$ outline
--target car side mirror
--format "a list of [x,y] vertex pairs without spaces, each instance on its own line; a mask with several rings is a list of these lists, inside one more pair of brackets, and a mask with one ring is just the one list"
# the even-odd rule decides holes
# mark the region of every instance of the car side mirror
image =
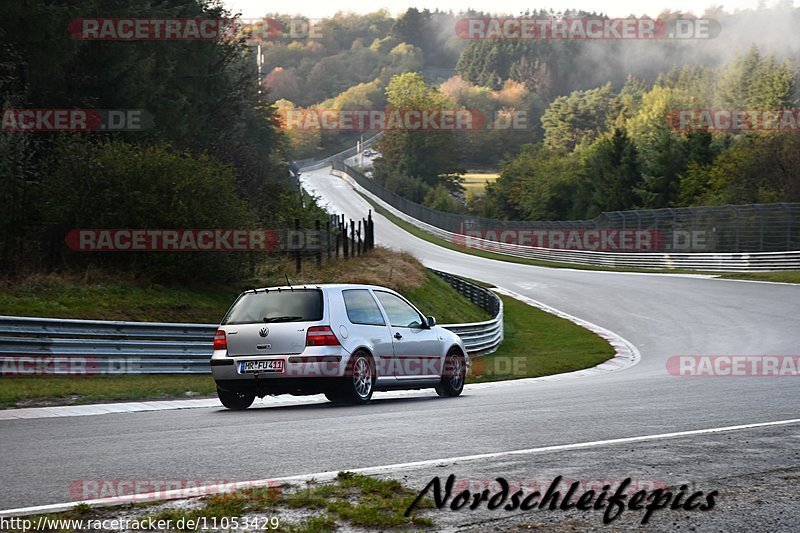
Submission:
[[435,326],[436,325],[436,321],[435,317],[431,316],[427,316],[426,319],[428,328],[431,328]]

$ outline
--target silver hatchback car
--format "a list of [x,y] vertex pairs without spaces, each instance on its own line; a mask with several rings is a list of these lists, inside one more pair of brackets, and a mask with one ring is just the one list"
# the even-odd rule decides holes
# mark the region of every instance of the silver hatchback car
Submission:
[[213,355],[210,362],[220,401],[229,409],[247,409],[257,396],[283,394],[303,395],[324,393],[330,401],[362,404],[368,402],[375,390],[435,388],[440,396],[458,396],[462,391],[469,360],[463,341],[454,333],[436,325],[435,318],[423,316],[407,299],[387,288],[369,285],[327,284],[310,287],[275,287],[245,291],[240,295],[225,316],[215,335]]

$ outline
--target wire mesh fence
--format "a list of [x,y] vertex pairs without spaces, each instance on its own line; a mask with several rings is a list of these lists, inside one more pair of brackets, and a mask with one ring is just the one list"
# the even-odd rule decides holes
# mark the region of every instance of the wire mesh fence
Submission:
[[365,189],[408,216],[449,232],[508,243],[553,248],[624,252],[701,252],[724,253],[800,251],[800,203],[753,204],[634,210],[630,211],[605,212],[592,219],[565,221],[517,221],[499,220],[439,211],[411,201],[387,189],[353,168],[340,161],[332,161],[333,169],[345,172]]

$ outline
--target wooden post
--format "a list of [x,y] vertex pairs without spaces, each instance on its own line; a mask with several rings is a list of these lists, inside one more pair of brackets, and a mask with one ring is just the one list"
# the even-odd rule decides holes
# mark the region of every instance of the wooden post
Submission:
[[350,241],[351,249],[351,256],[355,256],[355,224],[353,220],[351,218],[350,223],[350,235],[351,243]]
[[374,245],[373,222],[371,210],[369,208],[367,220],[368,228],[367,232],[368,248],[370,250],[374,249]]
[[[343,257],[348,259],[349,255],[349,251],[350,245],[349,247],[348,227],[346,221],[343,220],[342,227],[343,225],[343,235],[342,233],[343,241]],[[344,220],[344,216],[343,217]]]
[[[295,255],[295,261],[296,273],[301,273],[301,256],[300,251],[294,243],[296,248],[294,253]],[[296,233],[299,233],[300,225],[299,219],[295,218],[294,225]]]
[[358,222],[358,228],[357,233],[358,239],[357,243],[358,255],[362,255],[364,251],[363,249],[362,236],[362,222],[360,219]]
[[326,258],[329,263],[331,259],[331,227],[330,218],[326,223]]
[[322,251],[321,246],[322,248],[321,222],[317,219],[315,222],[315,227],[317,247],[316,256],[316,263],[319,268],[321,266],[322,256]]
[[337,230],[336,237],[336,258],[338,259],[340,255],[340,248],[342,245],[342,225],[338,215],[336,217]]

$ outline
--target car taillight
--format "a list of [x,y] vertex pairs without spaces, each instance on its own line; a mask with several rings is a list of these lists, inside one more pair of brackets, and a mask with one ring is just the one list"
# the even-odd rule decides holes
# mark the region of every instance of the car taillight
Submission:
[[214,350],[227,350],[227,344],[225,331],[221,329],[218,329],[215,335],[213,347]]
[[340,345],[339,341],[332,330],[329,326],[314,326],[307,329],[306,346],[331,346]]

